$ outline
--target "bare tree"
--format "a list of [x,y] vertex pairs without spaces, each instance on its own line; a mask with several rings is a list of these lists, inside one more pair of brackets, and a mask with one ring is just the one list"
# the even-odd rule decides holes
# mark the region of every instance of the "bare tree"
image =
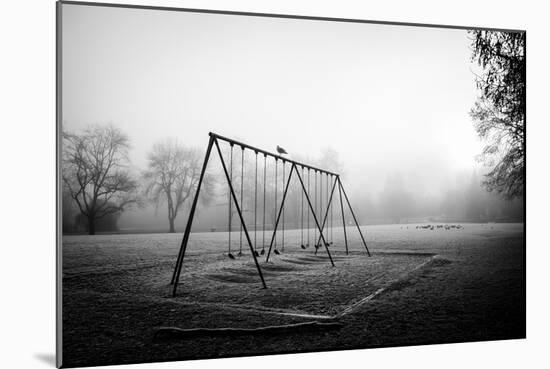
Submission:
[[[166,141],[155,144],[148,156],[148,169],[144,171],[143,176],[146,182],[146,195],[158,205],[166,200],[168,209],[169,231],[175,233],[175,220],[179,211],[194,194],[197,187],[202,167],[202,154],[200,150],[186,147],[173,140],[166,140]],[[211,178],[207,173],[203,180],[201,191],[201,200],[207,203],[212,193],[213,184]]]
[[100,126],[96,125],[87,128],[79,134],[63,132],[63,161],[62,176],[64,184],[70,195],[77,205],[80,212],[87,220],[89,235],[95,234],[97,221],[105,216],[122,212],[128,206],[137,202],[136,190],[137,186],[128,169],[129,161],[127,155],[129,148],[129,138],[117,128],[110,126]]

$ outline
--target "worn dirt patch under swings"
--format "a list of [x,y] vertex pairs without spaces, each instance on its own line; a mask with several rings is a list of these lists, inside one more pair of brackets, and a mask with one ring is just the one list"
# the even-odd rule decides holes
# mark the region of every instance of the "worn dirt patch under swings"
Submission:
[[172,287],[169,283],[174,263],[160,263],[154,268],[138,269],[130,268],[122,273],[87,275],[79,278],[73,274],[66,282],[73,289],[80,288],[105,293],[121,293],[152,296],[184,303],[194,303],[217,304],[222,308],[229,305],[235,306],[239,305],[254,309],[299,314],[336,315],[355,303],[401,278],[431,258],[434,254],[421,254],[393,252],[387,253],[373,253],[370,258],[363,252],[354,252],[347,255],[343,252],[333,252],[334,268],[326,255],[305,255],[302,251],[273,256],[268,263],[260,258],[260,267],[268,289],[264,289],[255,264],[249,253],[233,260],[222,254],[193,255],[185,259],[176,298],[171,297]]

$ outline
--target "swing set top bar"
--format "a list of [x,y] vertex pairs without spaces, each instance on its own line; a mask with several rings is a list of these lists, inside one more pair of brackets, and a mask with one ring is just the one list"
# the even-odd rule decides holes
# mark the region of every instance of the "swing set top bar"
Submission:
[[263,154],[265,156],[269,156],[274,158],[277,160],[281,160],[284,162],[288,162],[296,165],[302,167],[333,176],[339,177],[339,175],[335,173],[325,170],[309,165],[298,162],[284,157],[255,147],[232,139],[222,136],[212,132],[209,132],[209,136],[220,140],[225,141],[232,145],[236,145],[241,147],[247,149],[254,151],[254,152]]

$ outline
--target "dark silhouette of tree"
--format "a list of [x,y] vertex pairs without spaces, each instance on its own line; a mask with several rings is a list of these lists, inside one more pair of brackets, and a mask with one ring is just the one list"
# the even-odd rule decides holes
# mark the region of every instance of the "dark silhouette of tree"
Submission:
[[129,148],[129,138],[117,128],[110,126],[90,126],[79,134],[63,132],[63,161],[62,176],[64,184],[71,197],[76,203],[81,214],[86,218],[88,233],[92,236],[96,231],[96,222],[105,217],[120,213],[128,206],[137,202],[136,191],[138,185],[132,177],[128,168],[129,161],[127,155]]
[[477,77],[477,86],[481,93],[470,113],[473,119],[477,133],[487,143],[479,159],[492,168],[483,181],[484,186],[490,191],[496,191],[509,198],[521,197],[524,191],[525,173],[524,161],[525,157],[525,33],[516,32],[483,31],[477,30],[469,32],[473,37],[472,45],[473,51],[472,60],[476,61],[482,69],[481,75]]
[[[194,194],[198,183],[202,167],[203,157],[202,152],[194,148],[188,148],[171,139],[166,141],[155,144],[148,156],[148,169],[144,171],[143,176],[146,182],[146,193],[149,198],[158,205],[166,201],[168,209],[169,231],[175,233],[175,220],[179,211]],[[210,175],[206,174],[203,180],[201,191],[201,201],[208,202],[213,192],[213,182]]]

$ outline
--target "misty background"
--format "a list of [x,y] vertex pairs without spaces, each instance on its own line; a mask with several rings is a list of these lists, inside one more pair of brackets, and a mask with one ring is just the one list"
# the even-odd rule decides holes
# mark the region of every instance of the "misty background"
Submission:
[[[65,4],[63,8],[62,111],[63,130],[77,134],[94,125],[116,127],[128,137],[128,170],[135,176],[142,199],[133,206],[103,218],[99,231],[168,231],[167,203],[152,203],[145,193],[143,176],[150,163],[150,155],[155,144],[169,140],[198,151],[201,163],[211,131],[274,152],[276,145],[284,146],[291,158],[339,172],[360,224],[400,223],[430,221],[523,221],[523,199],[507,200],[482,188],[481,181],[487,170],[476,159],[484,146],[475,132],[469,112],[479,94],[475,82],[476,65],[471,62],[471,41],[464,30],[347,23],[81,6]],[[210,199],[201,203],[194,230],[225,229],[227,221],[227,187],[217,159],[214,155],[209,166],[212,183]],[[83,231],[85,225],[78,220],[78,210],[67,195],[63,196],[64,231],[69,232]],[[297,225],[299,200],[295,193],[289,200],[288,226]],[[175,220],[176,231],[183,231],[190,199]],[[253,158],[249,156],[244,169],[252,174]],[[250,208],[252,199],[247,198],[244,208]]]

